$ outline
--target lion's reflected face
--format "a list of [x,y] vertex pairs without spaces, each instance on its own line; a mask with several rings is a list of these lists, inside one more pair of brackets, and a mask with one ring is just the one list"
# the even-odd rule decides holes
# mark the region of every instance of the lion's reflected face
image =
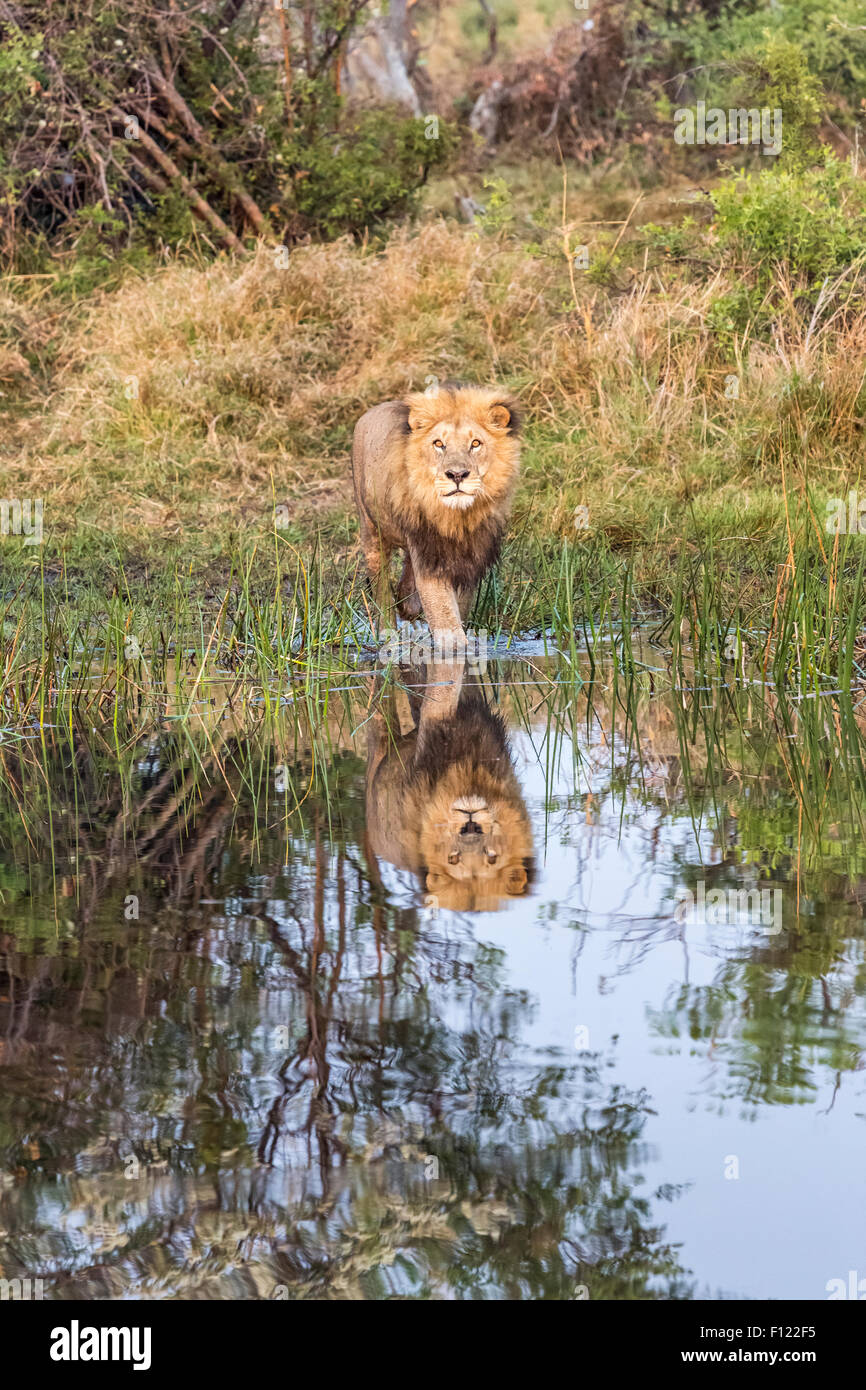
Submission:
[[461,689],[447,663],[428,668],[429,687],[423,701],[418,730],[396,737],[394,727],[371,721],[368,746],[367,833],[372,853],[416,874],[427,907],[463,912],[493,911],[528,891],[534,867],[532,827],[517,778],[503,718],[488,707],[481,692],[464,686],[458,703],[453,691]]
[[477,875],[492,877],[508,852],[507,839],[494,811],[482,797],[468,795],[452,802],[451,812],[441,829],[443,833],[434,843],[434,851],[439,859],[445,857],[450,875],[456,879]]
[[428,894],[435,898],[439,906],[458,909],[490,910],[499,906],[502,899],[523,895],[528,877],[524,862],[532,850],[524,807],[511,798],[482,795],[469,791],[459,795],[443,808],[440,798],[435,796],[423,813],[422,837],[427,867],[425,882]]

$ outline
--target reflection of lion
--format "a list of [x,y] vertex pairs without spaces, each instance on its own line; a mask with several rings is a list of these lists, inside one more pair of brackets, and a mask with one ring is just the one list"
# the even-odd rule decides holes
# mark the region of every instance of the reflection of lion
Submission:
[[431,394],[412,394],[404,401],[390,401],[368,410],[355,427],[352,454],[352,470],[364,555],[384,624],[392,627],[389,564],[393,549],[406,551],[398,591],[401,617],[417,618],[422,608],[431,631],[461,636],[477,584],[498,556],[517,476],[519,416],[515,403],[495,389],[444,387]]
[[[418,727],[401,736],[393,710],[380,707],[369,723],[366,804],[368,846],[373,854],[417,875],[435,906],[457,910],[493,910],[507,897],[524,894],[531,874],[533,850],[531,828],[514,769],[503,720],[488,707],[479,689],[461,689],[462,668],[453,664],[428,667],[428,687],[421,706]],[[459,673],[450,685],[442,685],[443,673]]]

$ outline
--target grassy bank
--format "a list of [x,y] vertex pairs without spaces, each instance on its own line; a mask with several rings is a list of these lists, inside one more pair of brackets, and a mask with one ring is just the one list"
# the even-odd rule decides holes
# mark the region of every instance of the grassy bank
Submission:
[[197,260],[192,251],[146,274],[126,270],[83,295],[62,273],[5,282],[0,371],[3,387],[2,497],[44,499],[43,544],[4,536],[5,635],[28,660],[47,645],[131,635],[204,647],[210,627],[241,645],[269,634],[268,662],[360,631],[371,615],[359,562],[348,478],[349,441],[354,420],[370,404],[449,376],[508,384],[528,409],[523,476],[503,565],[482,590],[475,619],[503,632],[552,627],[561,634],[627,610],[715,646],[739,626],[776,639],[785,622],[801,647],[804,628],[821,632],[821,667],[854,642],[859,624],[860,537],[827,531],[827,501],[857,491],[862,465],[866,331],[863,181],[832,162],[828,169],[714,182],[711,197],[680,179],[667,188],[626,184],[599,192],[597,175],[522,182],[514,171],[490,192],[486,216],[469,228],[432,212],[376,242],[297,247],[287,258],[263,242],[247,259]]

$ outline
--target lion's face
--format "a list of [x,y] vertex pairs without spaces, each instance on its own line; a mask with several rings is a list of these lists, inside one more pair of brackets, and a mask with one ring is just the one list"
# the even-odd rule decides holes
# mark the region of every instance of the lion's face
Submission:
[[496,398],[495,393],[466,391],[454,393],[443,390],[430,397],[416,396],[409,399],[409,426],[413,437],[412,464],[415,481],[429,486],[438,504],[450,511],[470,511],[480,498],[495,499],[508,487],[516,468],[517,452],[513,432],[517,425],[513,405]]
[[454,796],[452,787],[441,787],[423,811],[420,838],[426,867],[425,886],[439,906],[459,910],[494,910],[505,899],[522,895],[526,889],[528,878],[524,862],[532,853],[531,835],[523,802],[514,798],[514,788],[510,786],[499,789],[467,789]]
[[428,431],[423,446],[426,451],[432,486],[440,502],[448,508],[467,509],[473,505],[484,486],[484,482],[495,456],[495,442],[489,430],[476,421],[452,421],[447,419],[438,422]]

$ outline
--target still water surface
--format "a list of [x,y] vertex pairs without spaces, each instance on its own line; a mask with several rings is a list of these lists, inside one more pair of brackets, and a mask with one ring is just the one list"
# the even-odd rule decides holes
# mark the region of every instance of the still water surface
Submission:
[[126,740],[92,729],[2,745],[0,904],[0,1278],[43,1278],[46,1298],[827,1298],[827,1281],[866,1277],[866,1113],[862,816],[858,710],[833,706],[784,710],[767,690],[681,689],[648,675],[625,692],[612,673],[536,662],[494,664],[485,675],[405,672],[388,694],[360,675],[307,694],[276,728],[251,730],[215,696],[192,729],[166,717]]

